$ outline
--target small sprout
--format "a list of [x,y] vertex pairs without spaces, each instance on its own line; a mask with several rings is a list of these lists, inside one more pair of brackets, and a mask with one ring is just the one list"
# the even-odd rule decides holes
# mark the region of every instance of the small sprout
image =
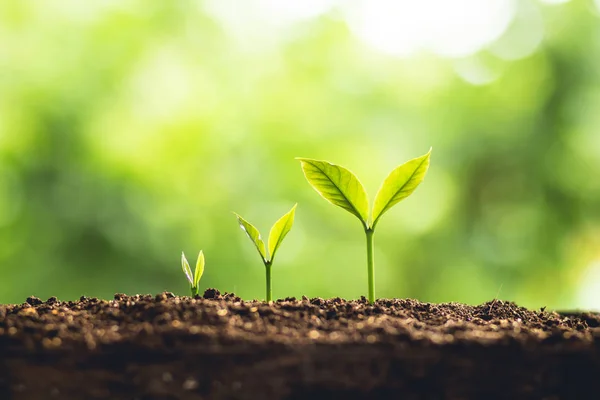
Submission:
[[193,297],[199,294],[199,283],[204,271],[205,261],[204,255],[202,249],[199,253],[194,273],[192,276],[192,274],[190,266],[183,252],[182,253],[181,260],[183,272],[185,273],[186,277],[190,284],[191,296]]
[[321,196],[332,204],[341,207],[357,217],[361,222],[365,232],[367,240],[368,292],[369,303],[373,303],[375,299],[374,286],[374,270],[373,237],[375,228],[382,215],[397,203],[410,195],[423,180],[430,164],[431,148],[428,153],[404,163],[393,170],[383,182],[376,195],[373,207],[370,213],[368,196],[362,184],[352,172],[345,168],[328,162],[304,158],[297,158],[300,162],[305,176],[309,183]]
[[261,257],[266,269],[266,301],[272,301],[271,271],[271,267],[276,253],[283,240],[292,227],[294,221],[295,211],[297,204],[295,204],[290,211],[280,218],[273,226],[270,230],[267,247],[262,239],[259,231],[251,224],[239,215],[235,213],[240,227],[248,236],[255,246]]

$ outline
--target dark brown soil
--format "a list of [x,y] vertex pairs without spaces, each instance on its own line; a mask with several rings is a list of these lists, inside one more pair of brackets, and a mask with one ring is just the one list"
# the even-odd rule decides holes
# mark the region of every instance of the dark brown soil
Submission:
[[176,297],[169,293],[152,296],[133,296],[117,295],[110,301],[82,297],[78,302],[60,302],[55,297],[43,302],[33,296],[21,305],[0,305],[0,399],[141,399],[488,399],[600,399],[600,392],[595,383],[600,375],[600,316],[593,313],[560,313],[528,310],[512,303],[496,300],[477,306],[454,303],[430,304],[409,299],[380,300],[372,306],[363,299],[356,301],[312,299],[284,299],[271,304],[248,301],[210,289],[200,298]]

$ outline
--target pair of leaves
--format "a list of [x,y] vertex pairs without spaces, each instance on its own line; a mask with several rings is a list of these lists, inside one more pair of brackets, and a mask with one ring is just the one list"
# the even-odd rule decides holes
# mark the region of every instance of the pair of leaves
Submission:
[[192,292],[192,295],[198,294],[198,288],[199,282],[202,276],[204,271],[205,261],[204,255],[202,249],[199,253],[196,264],[195,270],[193,275],[189,264],[183,252],[181,258],[182,268],[190,284]]
[[277,250],[285,237],[291,229],[294,221],[295,211],[297,204],[295,204],[290,211],[280,218],[273,226],[270,231],[268,241],[268,253],[259,231],[251,224],[239,215],[235,214],[241,229],[246,232],[247,235],[256,247],[265,264],[270,264],[272,263]]
[[305,177],[314,189],[324,198],[331,203],[344,209],[351,213],[361,220],[365,229],[374,229],[381,216],[393,206],[410,195],[423,180],[430,164],[431,148],[428,153],[404,163],[393,170],[384,181],[376,195],[371,215],[369,215],[369,202],[366,191],[356,176],[346,168],[324,161],[302,158],[297,158],[301,163]]

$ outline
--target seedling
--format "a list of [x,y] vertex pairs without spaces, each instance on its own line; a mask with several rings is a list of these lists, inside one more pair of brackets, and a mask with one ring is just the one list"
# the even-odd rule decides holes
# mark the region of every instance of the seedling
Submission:
[[266,272],[266,301],[272,301],[271,268],[276,253],[284,238],[291,229],[294,221],[295,210],[297,205],[296,203],[290,211],[283,216],[272,226],[269,235],[267,248],[266,248],[259,231],[251,224],[244,219],[239,215],[235,213],[240,227],[247,235],[254,244],[260,255],[265,266]]
[[190,285],[191,296],[194,297],[199,294],[199,290],[198,285],[204,271],[205,261],[204,255],[202,249],[198,256],[196,265],[195,270],[193,276],[192,274],[190,266],[183,252],[181,258],[182,268]]
[[376,195],[373,208],[369,208],[369,200],[365,189],[356,176],[346,168],[325,161],[303,158],[298,158],[306,178],[311,185],[321,196],[332,204],[341,207],[357,217],[362,223],[367,238],[368,297],[370,304],[375,301],[373,239],[375,228],[382,215],[393,206],[410,195],[423,180],[430,164],[431,148],[428,153],[404,163],[393,170],[383,182]]

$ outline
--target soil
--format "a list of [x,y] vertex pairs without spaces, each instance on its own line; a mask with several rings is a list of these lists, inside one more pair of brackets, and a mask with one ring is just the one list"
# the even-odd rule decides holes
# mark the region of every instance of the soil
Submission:
[[244,301],[232,294],[222,294],[210,288],[201,298],[177,297],[170,293],[129,296],[118,294],[110,301],[83,297],[77,302],[62,302],[53,297],[44,302],[32,296],[20,305],[0,305],[0,399],[140,399],[253,399],[569,399],[600,398],[595,382],[600,375],[600,316],[595,313],[532,311],[509,302],[496,300],[477,306],[455,303],[431,304],[409,299],[379,300],[371,306],[364,298],[359,300],[290,298],[274,302]]

